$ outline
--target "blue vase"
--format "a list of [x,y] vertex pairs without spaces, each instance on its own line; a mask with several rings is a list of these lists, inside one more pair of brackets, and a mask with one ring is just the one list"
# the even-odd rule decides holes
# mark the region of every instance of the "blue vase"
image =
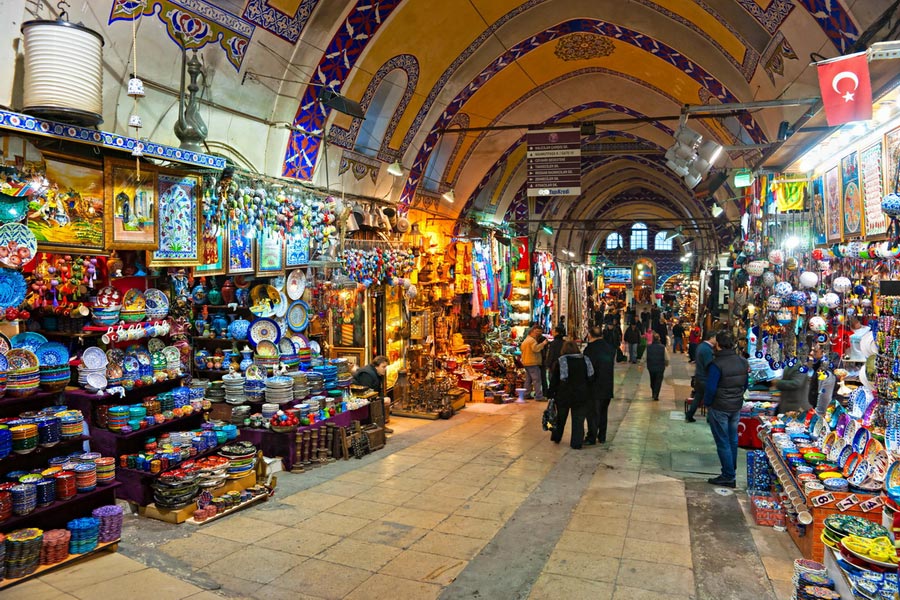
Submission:
[[233,339],[243,341],[247,340],[250,326],[250,322],[242,318],[238,318],[231,323],[228,327],[228,334]]
[[246,351],[241,351],[242,359],[240,366],[241,371],[244,372],[253,364],[252,351],[248,350],[244,350]]
[[223,337],[228,328],[228,320],[226,316],[222,313],[217,313],[212,316],[211,321],[211,328],[215,333],[217,337]]
[[198,336],[202,336],[207,323],[204,319],[200,318],[194,320],[194,326]]

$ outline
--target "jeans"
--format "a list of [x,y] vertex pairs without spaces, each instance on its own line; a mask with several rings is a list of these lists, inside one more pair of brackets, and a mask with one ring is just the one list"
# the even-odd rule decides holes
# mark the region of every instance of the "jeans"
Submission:
[[683,337],[674,336],[673,347],[673,352],[679,352],[684,353],[683,341]]
[[660,391],[664,376],[664,371],[649,371],[650,381],[652,396],[653,400],[658,400],[659,398]]
[[588,409],[587,416],[587,429],[585,437],[585,441],[604,443],[606,440],[608,417],[608,409],[612,398],[597,398],[591,397],[591,405]]
[[695,383],[692,402],[686,414],[687,419],[693,418],[705,396],[705,383],[701,384]]
[[721,476],[724,480],[732,481],[736,479],[738,448],[738,426],[740,419],[740,411],[729,412],[708,408],[707,419],[715,441],[722,471]]
[[631,363],[637,363],[638,343],[628,343],[629,359]]
[[526,396],[532,388],[532,383],[534,387],[534,398],[537,400],[543,400],[543,390],[541,366],[537,365],[525,367],[526,375],[525,384],[524,384]]
[[570,410],[572,414],[572,429],[570,439],[570,447],[575,448],[581,448],[585,437],[585,420],[590,411],[590,402],[583,401],[576,405],[572,406],[567,403],[557,405],[558,412],[556,424],[551,435],[551,440],[557,443],[561,441]]

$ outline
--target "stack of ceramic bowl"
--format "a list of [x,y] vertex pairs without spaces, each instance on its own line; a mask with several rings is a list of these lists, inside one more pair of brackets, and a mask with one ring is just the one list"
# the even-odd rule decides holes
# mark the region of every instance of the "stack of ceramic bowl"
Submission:
[[167,296],[160,290],[153,288],[149,288],[144,293],[146,319],[154,321],[163,320],[168,316],[169,310],[169,301]]
[[55,416],[40,416],[35,418],[34,421],[38,428],[40,446],[45,447],[51,447],[55,445],[60,441],[62,436],[61,419]]
[[[82,363],[78,368],[78,382],[82,387],[86,387],[88,383],[88,377],[92,375],[102,375],[105,382],[106,378],[106,372],[109,360],[105,352],[99,348],[91,346],[85,349],[81,358]],[[95,383],[99,383],[98,379]]]
[[2,370],[4,371],[0,371],[0,398],[4,397],[6,390],[8,378],[8,374],[6,370]]
[[280,405],[293,401],[293,379],[286,376],[279,376],[266,379],[265,384],[265,398],[267,402]]
[[[211,402],[216,403],[225,401],[225,389],[222,381],[212,381],[209,385],[205,392],[205,398]],[[242,383],[241,388],[242,390]]]
[[69,545],[69,554],[84,554],[93,551],[98,546],[100,520],[93,517],[87,517],[72,520],[67,523],[67,528],[71,534]]
[[243,376],[235,373],[222,376],[222,380],[224,388],[224,400],[229,404],[236,405],[243,404],[246,400],[244,389],[245,380]]
[[266,396],[266,384],[264,379],[248,378],[245,380],[244,387],[244,394],[248,402],[262,402]]
[[[235,406],[232,410],[231,419],[231,425],[243,425],[245,420],[250,416],[251,408],[249,405],[243,405],[239,406]],[[223,442],[227,440],[227,432],[222,431],[224,437]]]
[[307,381],[307,376],[305,372],[297,371],[288,375],[293,379],[293,394],[295,400],[300,400],[306,398],[309,394],[309,389]]
[[14,579],[24,577],[36,571],[40,563],[40,555],[43,542],[43,530],[35,528],[26,528],[11,532],[6,536],[5,551],[5,562],[6,570],[5,575],[7,579]]
[[44,391],[51,392],[61,391],[68,385],[71,374],[68,363],[60,366],[55,365],[49,366],[41,366],[39,376],[39,385]]
[[40,565],[52,565],[61,562],[67,558],[69,554],[69,545],[71,538],[71,532],[65,529],[53,529],[45,532],[43,536],[40,560]]
[[322,365],[314,367],[314,371],[321,373],[324,379],[324,385],[326,389],[332,389],[337,387],[337,383],[338,367],[330,365]]
[[12,434],[12,448],[15,453],[20,454],[27,454],[33,451],[37,448],[39,440],[39,435],[38,426],[33,423],[22,423],[9,427]]
[[243,477],[255,467],[256,446],[247,442],[237,442],[226,445],[220,449],[219,454],[230,461],[227,469],[228,479],[239,479]]
[[21,398],[27,397],[37,393],[40,383],[40,375],[37,367],[32,368],[9,372],[7,383],[6,395],[10,397]]
[[112,542],[121,538],[121,533],[124,515],[124,511],[121,505],[112,504],[99,507],[92,511],[92,516],[99,520],[99,543],[105,543]]
[[115,479],[116,471],[115,458],[111,457],[100,457],[95,459],[97,483],[100,485],[106,485],[112,483]]
[[68,439],[83,436],[83,416],[80,410],[68,410],[58,413],[57,416],[61,418],[62,439]]
[[92,308],[92,320],[95,326],[109,327],[118,323],[120,319],[121,305],[111,306],[106,307],[96,306]]
[[314,371],[309,371],[306,373],[310,396],[311,395],[319,395],[324,393],[325,389],[325,382],[324,377],[321,373]]
[[279,404],[275,403],[271,403],[267,402],[262,405],[261,410],[262,416],[267,420],[276,414],[279,409]]
[[9,490],[12,494],[13,513],[18,516],[29,514],[36,508],[37,502],[37,494],[35,485],[31,484],[20,484],[11,485]]
[[0,460],[7,457],[12,451],[12,434],[7,425],[0,425]]

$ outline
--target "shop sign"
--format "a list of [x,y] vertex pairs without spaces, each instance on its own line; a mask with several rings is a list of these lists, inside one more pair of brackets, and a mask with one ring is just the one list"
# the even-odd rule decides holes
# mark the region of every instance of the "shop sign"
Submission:
[[527,135],[527,196],[578,196],[581,192],[581,134],[578,128],[530,131]]

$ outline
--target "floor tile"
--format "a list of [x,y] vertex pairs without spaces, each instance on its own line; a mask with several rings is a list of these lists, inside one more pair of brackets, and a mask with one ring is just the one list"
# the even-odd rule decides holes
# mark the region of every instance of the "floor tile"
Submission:
[[284,529],[282,526],[239,515],[233,515],[205,526],[202,533],[238,542],[252,543]]
[[173,600],[183,598],[203,590],[198,587],[166,574],[156,569],[144,569],[135,572],[110,579],[73,591],[73,595],[83,600],[95,600],[99,598],[127,598],[131,600]]
[[448,517],[449,515],[443,512],[428,510],[422,510],[404,506],[396,509],[385,515],[382,520],[411,526],[428,530],[433,529]]
[[[300,524],[296,527],[285,529],[256,542],[255,545],[262,548],[273,550],[280,550],[296,556],[307,557],[313,556],[341,541],[341,537],[313,530]],[[324,521],[328,519],[331,515],[320,518]]]
[[542,573],[532,588],[529,600],[558,600],[564,598],[574,599],[611,600],[614,588],[613,584],[600,582],[548,573]]
[[369,501],[358,498],[351,498],[329,508],[326,512],[336,514],[366,518],[378,519],[395,509],[392,505]]
[[582,500],[575,508],[575,514],[583,513],[590,515],[613,518],[620,518],[626,521],[632,512],[632,505],[613,502],[608,502],[596,500]]
[[[286,589],[269,584],[261,587],[254,593],[254,598],[260,600],[320,600],[319,597],[306,594],[294,589]],[[210,598],[204,598],[203,600],[221,600],[222,597],[212,594]],[[192,597],[184,600],[194,600],[196,598]],[[198,597],[196,600],[202,600]]]
[[[206,566],[203,570],[213,573],[223,573],[260,584],[269,583],[279,576],[301,563],[305,559],[300,556],[266,547],[250,546],[218,560]],[[287,530],[288,534],[298,530]]]
[[452,483],[446,483],[442,481],[437,483],[426,489],[424,493],[439,496],[443,496],[451,498],[464,499],[469,499],[481,491],[480,487],[469,485],[463,485]]
[[667,593],[662,593],[621,585],[617,585],[613,596],[613,600],[691,600],[692,596],[684,595],[678,595]]
[[491,540],[502,525],[501,521],[471,518],[457,515],[452,515],[435,527],[435,531],[485,540]]
[[427,534],[429,530],[395,522],[387,521],[373,521],[368,525],[354,533],[351,538],[363,541],[387,545],[402,549],[407,548]]
[[467,560],[471,560],[485,545],[486,541],[468,537],[432,531],[409,548],[417,551]]
[[274,581],[272,585],[292,591],[300,590],[315,597],[331,600],[337,600],[342,599],[373,574],[369,571],[315,559],[309,559]]
[[519,505],[528,497],[528,493],[522,492],[518,492],[506,491],[498,489],[484,489],[472,497],[472,499],[482,502],[492,503],[506,505]]
[[374,572],[379,570],[402,551],[397,548],[382,544],[378,544],[352,539],[346,539],[319,554],[316,558],[342,565]]
[[39,579],[32,579],[18,584],[14,587],[0,592],[0,595],[8,596],[12,599],[17,600],[58,600],[68,595],[48,583],[42,581],[43,577]]
[[269,501],[265,505],[273,504],[274,506],[265,506],[265,509],[252,511],[252,515],[254,519],[271,523],[278,525],[285,525],[289,526],[300,522],[315,516],[320,513],[321,510],[295,506],[290,504],[280,504]]
[[319,511],[325,510],[345,500],[345,496],[333,494],[323,493],[308,490],[285,497],[280,500],[283,503],[292,505],[301,508]]
[[619,567],[619,559],[557,549],[551,555],[544,567],[544,572],[605,582],[615,582]]
[[467,500],[458,498],[453,498],[425,493],[422,493],[415,496],[408,501],[404,503],[404,506],[421,510],[426,510],[441,513],[448,515],[467,502]]
[[466,560],[422,552],[414,550],[406,550],[399,555],[381,569],[380,573],[423,582],[444,585],[450,584],[468,563]]
[[672,525],[661,523],[650,523],[642,521],[630,520],[627,535],[629,537],[645,540],[654,541],[658,540],[668,543],[673,543],[686,545],[690,545],[690,533],[688,525]]
[[632,538],[626,538],[623,550],[622,557],[627,559],[676,565],[689,568],[693,567],[691,548],[689,545],[674,544],[658,541],[651,541]]
[[643,507],[637,506],[632,510],[630,517],[631,521],[637,521],[684,526],[688,526],[688,517],[686,503],[685,507],[680,509],[676,508],[672,509]]
[[384,487],[405,490],[420,493],[430,487],[434,482],[427,480],[409,477],[405,472],[401,474],[380,483],[378,487]]
[[576,513],[572,516],[566,528],[570,530],[591,533],[596,533],[614,536],[625,536],[628,529],[628,521],[620,518],[608,517]]
[[[112,576],[120,576],[146,569],[145,565],[118,552],[103,552],[75,563],[64,568],[54,570],[40,577],[41,581],[68,593],[97,583]],[[193,543],[197,547],[207,547],[201,539]],[[24,584],[18,584],[14,589],[18,594]],[[191,541],[199,536],[194,535],[184,541]],[[231,546],[231,542],[225,542],[226,551]],[[205,538],[214,542],[221,541],[214,538]]]
[[354,592],[347,596],[347,600],[428,600],[436,598],[440,595],[442,588],[438,585],[404,579],[381,574],[376,574],[361,584]]
[[557,549],[593,555],[617,558],[621,556],[625,541],[624,537],[596,534],[566,530],[562,534],[556,547]]
[[406,490],[378,485],[374,487],[365,495],[365,499],[396,506],[401,505],[416,496],[418,492]]
[[617,584],[663,593],[670,593],[686,595],[691,595],[695,592],[693,571],[687,568],[674,565],[622,559],[617,578]]
[[455,511],[457,515],[491,520],[506,521],[517,509],[519,505],[507,505],[476,501],[468,501]]
[[324,513],[296,524],[294,527],[305,530],[345,537],[360,529],[370,523],[372,519],[359,518],[355,516],[341,515],[330,513]]

